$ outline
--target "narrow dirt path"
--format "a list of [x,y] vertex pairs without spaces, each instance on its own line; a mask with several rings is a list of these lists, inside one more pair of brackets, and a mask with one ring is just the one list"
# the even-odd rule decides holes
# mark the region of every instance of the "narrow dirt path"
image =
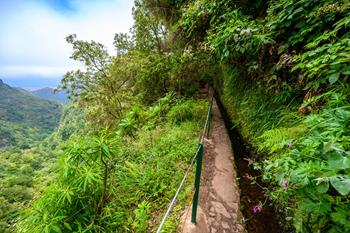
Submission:
[[213,107],[212,128],[210,139],[205,141],[205,151],[203,163],[203,168],[199,198],[199,204],[197,214],[197,224],[191,224],[191,206],[185,213],[180,233],[245,233],[244,225],[242,222],[243,218],[240,209],[240,193],[236,178],[237,174],[233,159],[233,154],[230,139],[218,106],[214,99]]

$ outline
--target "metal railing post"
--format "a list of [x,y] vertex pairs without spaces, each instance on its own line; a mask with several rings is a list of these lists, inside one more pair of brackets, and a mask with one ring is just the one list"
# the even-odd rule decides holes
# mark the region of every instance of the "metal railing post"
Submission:
[[[158,228],[157,233],[161,232],[167,218],[170,214],[170,212],[175,204],[177,197],[179,194],[191,169],[195,162],[196,162],[195,186],[195,190],[193,199],[191,222],[196,225],[196,220],[198,203],[200,187],[201,172],[202,166],[202,162],[204,154],[204,140],[206,133],[208,139],[209,137],[211,125],[212,113],[213,100],[214,98],[212,94],[211,97],[210,105],[208,111],[205,124],[199,141],[200,141],[197,151],[191,162],[191,163],[186,172],[179,187],[178,188],[172,200],[169,205],[167,210]],[[210,95],[210,88],[209,93]]]
[[199,194],[200,182],[201,177],[202,161],[204,149],[204,145],[201,143],[198,150],[196,167],[195,184],[195,191],[193,199],[192,211],[192,215],[191,222],[195,224],[196,222],[197,211]]

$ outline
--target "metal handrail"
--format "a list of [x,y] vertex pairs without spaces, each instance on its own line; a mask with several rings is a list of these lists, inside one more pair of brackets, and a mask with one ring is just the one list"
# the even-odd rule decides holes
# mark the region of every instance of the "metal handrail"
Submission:
[[199,147],[196,154],[193,158],[190,165],[187,170],[178,189],[177,190],[171,202],[168,207],[167,211],[164,216],[161,223],[158,228],[157,233],[160,233],[166,220],[170,213],[180,192],[190,171],[193,165],[195,160],[196,160],[198,151],[200,150],[200,147]]
[[211,95],[211,98],[209,107],[204,127],[200,138],[199,145],[197,151],[195,155],[192,159],[190,164],[177,190],[172,200],[169,205],[167,210],[158,228],[157,233],[160,233],[174,205],[179,194],[194,163],[197,159],[196,173],[195,184],[195,191],[193,201],[192,212],[192,216],[191,220],[195,225],[196,220],[196,216],[198,203],[198,199],[200,183],[200,177],[202,164],[202,160],[204,152],[204,139],[206,134],[208,138],[209,136],[210,130],[213,101],[213,95]]

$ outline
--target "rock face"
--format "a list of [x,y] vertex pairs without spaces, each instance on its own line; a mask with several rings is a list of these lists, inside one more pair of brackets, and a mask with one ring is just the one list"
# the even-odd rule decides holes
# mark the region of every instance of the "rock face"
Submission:
[[191,224],[191,212],[190,207],[183,219],[183,223],[180,232],[185,233],[245,233],[246,231],[244,227],[242,214],[239,209],[240,203],[240,193],[238,185],[236,169],[233,158],[233,153],[229,136],[216,102],[214,101],[213,109],[212,128],[211,138],[205,142],[205,152],[203,164],[203,169],[197,218],[197,225]]

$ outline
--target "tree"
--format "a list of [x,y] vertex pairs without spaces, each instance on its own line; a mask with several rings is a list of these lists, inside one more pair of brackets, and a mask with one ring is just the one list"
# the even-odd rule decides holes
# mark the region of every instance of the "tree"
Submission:
[[133,35],[133,39],[135,42],[135,48],[140,51],[147,53],[154,52],[162,53],[164,50],[164,40],[167,34],[167,29],[149,10],[146,6],[143,1],[135,1],[135,8],[133,9],[134,25],[131,30]]
[[[71,58],[84,64],[86,70],[81,70],[71,71],[66,73],[62,81],[61,87],[68,90],[70,97],[78,102],[81,106],[85,108],[88,119],[94,123],[99,127],[108,126],[112,126],[122,115],[125,106],[126,93],[123,91],[130,77],[115,66],[123,62],[121,57],[113,57],[109,55],[105,47],[101,44],[93,41],[89,42],[77,40],[76,35],[69,35],[66,39],[68,43],[72,44],[74,51]],[[123,53],[123,48],[119,51]]]
[[114,39],[114,43],[113,41],[116,51],[116,55],[119,56],[125,55],[127,52],[131,50],[135,47],[133,42],[131,36],[126,33],[116,33]]

